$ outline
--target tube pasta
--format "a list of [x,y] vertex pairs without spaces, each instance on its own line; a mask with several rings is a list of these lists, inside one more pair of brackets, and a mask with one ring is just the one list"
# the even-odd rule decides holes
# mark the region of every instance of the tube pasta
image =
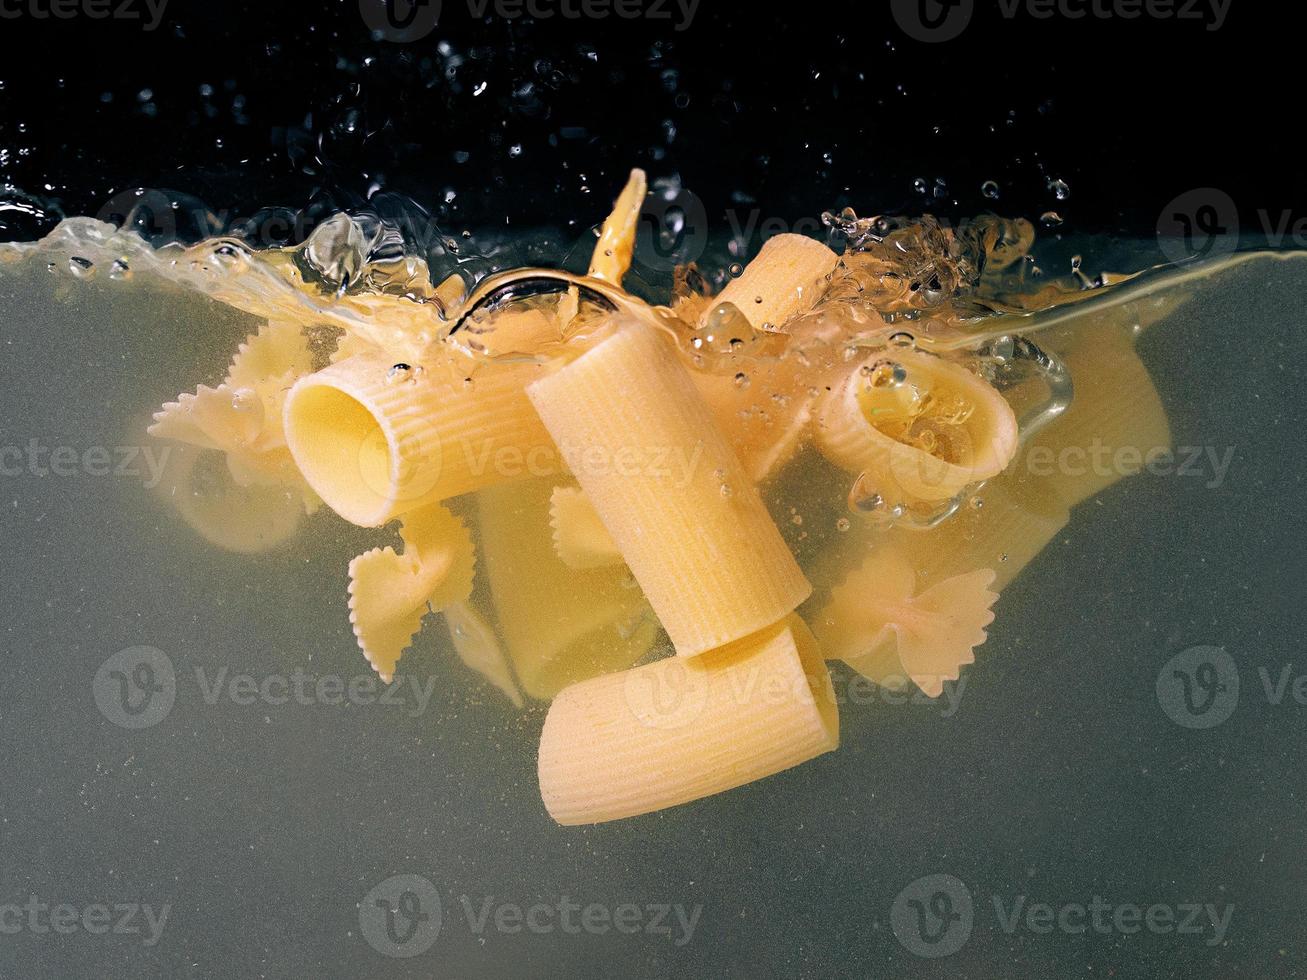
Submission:
[[471,376],[464,373],[462,360],[451,355],[423,370],[404,364],[397,369],[380,355],[358,355],[301,380],[291,391],[284,408],[289,449],[305,478],[329,506],[349,522],[374,527],[412,510],[496,483],[557,471],[559,458],[523,390],[542,371],[536,364],[486,362]]
[[838,747],[838,711],[830,679],[812,634],[797,616],[791,615],[763,631],[696,658],[668,657],[621,673],[598,677],[565,689],[551,705],[541,737],[538,768],[542,797],[553,819],[564,825],[594,823],[642,814],[705,797],[783,771]]
[[726,303],[734,304],[756,329],[779,329],[791,316],[811,310],[828,285],[829,277],[839,261],[839,256],[823,244],[802,235],[787,233],[770,237],[741,275],[727,284],[699,321],[705,325],[717,309]]
[[480,535],[482,562],[495,604],[495,613],[511,660],[523,690],[532,698],[549,699],[569,684],[606,672],[623,670],[649,653],[658,634],[658,626],[644,597],[623,565],[582,570],[570,568],[556,555],[549,519],[553,481],[540,479],[487,488],[477,495],[477,524]]
[[471,537],[462,522],[441,505],[434,505],[405,515],[400,532],[404,548],[402,555],[390,547],[371,549],[350,562],[349,606],[351,623],[362,652],[384,682],[390,683],[400,657],[420,628],[422,618],[427,609],[442,610],[467,600],[472,590],[475,557]]
[[511,667],[490,625],[470,601],[450,603],[443,611],[452,644],[459,658],[467,667],[480,674],[508,697],[515,707],[520,708],[525,704],[513,677]]
[[1070,507],[1096,495],[1126,476],[1138,474],[1153,453],[1170,450],[1172,439],[1167,415],[1157,391],[1128,334],[1113,324],[1078,334],[1063,359],[1074,380],[1074,395],[1070,407],[1045,429],[1034,436],[1026,448],[1022,468]]
[[587,498],[579,488],[560,486],[554,489],[551,500],[550,519],[556,552],[561,560],[572,569],[583,569],[625,564],[620,551]]
[[[866,473],[880,496],[897,501],[941,501],[954,496],[967,485],[990,478],[1003,470],[1017,450],[1017,423],[1008,402],[987,383],[963,367],[919,351],[878,352],[845,377],[821,403],[815,435],[816,444],[829,461],[854,474]],[[906,376],[899,380],[896,372],[902,370]]]
[[994,618],[990,608],[999,596],[990,589],[995,573],[988,568],[955,575],[918,592],[916,572],[908,558],[893,548],[875,550],[833,593],[830,601],[812,625],[827,658],[843,660],[870,680],[890,686],[901,685],[905,676],[932,698],[942,694],[944,680],[957,680],[962,666],[974,661],[974,649],[986,640],[985,628]]
[[655,331],[631,322],[574,361],[528,387],[528,395],[644,591],[680,655],[697,655],[762,629],[791,612],[811,591],[754,487],[668,343]]

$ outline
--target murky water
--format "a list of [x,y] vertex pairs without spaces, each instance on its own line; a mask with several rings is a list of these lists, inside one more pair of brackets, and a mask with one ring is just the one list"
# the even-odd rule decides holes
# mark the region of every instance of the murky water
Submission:
[[[1297,321],[1307,295],[1307,260],[1295,254],[1246,254],[1080,294],[1099,272],[1143,269],[1143,248],[1074,243],[1095,271],[1042,295],[1028,283],[997,281],[942,314],[927,294],[970,276],[964,262],[935,268],[885,304],[869,327],[888,336],[906,327],[922,347],[964,351],[1018,332],[1074,366],[1079,339],[1107,329],[1131,337],[1169,418],[1173,456],[1123,480],[1110,471],[1001,592],[987,642],[937,700],[892,692],[833,664],[842,746],[780,775],[662,813],[586,828],[558,828],[541,805],[535,757],[547,703],[528,696],[521,708],[456,656],[446,631],[429,621],[389,686],[378,682],[356,645],[345,606],[349,560],[394,535],[350,526],[321,507],[273,548],[242,554],[205,540],[160,491],[178,448],[143,435],[150,413],[182,391],[220,382],[233,350],[268,317],[306,315],[346,331],[368,323],[370,291],[283,289],[285,278],[324,276],[321,264],[273,272],[236,250],[182,263],[83,240],[7,255],[0,267],[0,319],[5,369],[0,507],[4,531],[7,771],[0,823],[4,915],[6,975],[663,976],[918,976],[1279,974],[1301,946],[1299,841],[1274,829],[1301,825],[1304,779],[1296,749],[1304,729],[1300,521],[1305,345]],[[884,536],[931,535],[967,525],[1032,477],[1020,467],[961,500],[949,523],[923,533],[848,509],[853,479],[808,454],[774,484],[766,502],[807,572]],[[1114,374],[1094,383],[1080,371],[1077,393],[1111,399]],[[933,253],[925,246],[893,269],[920,271]],[[417,288],[424,323],[440,297]],[[44,932],[55,906],[67,943]],[[868,242],[866,277],[885,258]]]

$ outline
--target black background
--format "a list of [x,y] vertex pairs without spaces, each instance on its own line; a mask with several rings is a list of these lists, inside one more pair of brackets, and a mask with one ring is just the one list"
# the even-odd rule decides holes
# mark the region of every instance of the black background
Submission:
[[[1256,225],[1258,210],[1293,211],[1306,183],[1291,134],[1300,98],[1301,39],[1281,6],[1233,0],[1220,30],[1195,20],[1001,16],[997,0],[977,0],[973,21],[955,40],[926,44],[907,37],[884,2],[758,5],[703,0],[687,30],[669,20],[473,17],[465,0],[446,0],[436,30],[412,43],[391,43],[371,35],[356,0],[324,4],[170,2],[153,32],[138,20],[38,19],[50,0],[6,0],[0,117],[0,180],[22,207],[0,210],[2,237],[31,238],[50,226],[27,211],[57,216],[98,212],[115,193],[139,185],[193,194],[216,212],[244,215],[261,206],[349,206],[379,187],[410,196],[443,221],[474,226],[598,219],[631,165],[680,180],[704,201],[712,224],[724,225],[726,208],[790,223],[850,203],[860,214],[933,212],[958,217],[989,209],[1032,217],[1054,208],[1074,231],[1151,235],[1168,200],[1192,188],[1214,186],[1233,196],[1246,226]],[[1048,182],[1067,182],[1071,198],[1059,202]],[[986,179],[1002,187],[997,202],[980,194]]]

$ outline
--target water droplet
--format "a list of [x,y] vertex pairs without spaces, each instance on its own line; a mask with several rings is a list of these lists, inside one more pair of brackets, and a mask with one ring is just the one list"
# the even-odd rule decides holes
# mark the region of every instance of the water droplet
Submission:
[[848,497],[848,508],[856,513],[868,514],[883,510],[885,503],[883,497],[873,488],[868,473],[861,473],[855,481]]
[[836,522],[836,529],[840,532],[846,532],[851,528],[851,523],[849,519],[845,517],[840,517]]
[[1053,211],[1046,211],[1040,217],[1041,223],[1047,227],[1057,227],[1063,224],[1064,220],[1061,215]]
[[903,331],[899,331],[891,335],[888,339],[888,346],[901,349],[910,349],[915,348],[916,344],[915,336],[909,332]]
[[1000,195],[1000,188],[997,182],[992,180],[985,180],[981,186],[981,193],[986,199],[997,200]]
[[879,361],[872,365],[866,365],[861,369],[861,373],[868,378],[869,385],[874,388],[886,388],[897,387],[905,382],[907,377],[906,369],[901,364],[891,361]]
[[750,385],[750,380],[747,374],[743,372],[739,372],[734,377],[734,381],[736,388],[745,389]]
[[732,277],[739,277],[743,272],[743,267],[739,262],[730,264],[728,271]]
[[406,363],[401,362],[395,364],[388,370],[386,378],[387,383],[392,384],[397,384],[409,380],[414,374],[412,366]]
[[1064,181],[1060,179],[1049,179],[1047,183],[1048,189],[1053,193],[1057,200],[1061,201],[1068,200],[1071,195],[1071,190],[1068,184]]
[[69,260],[69,270],[74,276],[84,279],[90,279],[94,277],[95,271],[95,265],[91,260],[80,256],[72,256]]

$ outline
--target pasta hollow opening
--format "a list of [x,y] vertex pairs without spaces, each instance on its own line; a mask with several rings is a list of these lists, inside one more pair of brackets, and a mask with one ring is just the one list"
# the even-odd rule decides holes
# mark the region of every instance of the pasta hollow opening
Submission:
[[395,496],[394,460],[395,449],[381,422],[367,406],[348,393],[325,385],[300,386],[286,406],[287,439],[294,445],[296,462],[309,485],[335,511],[348,521],[370,527],[384,522]]

